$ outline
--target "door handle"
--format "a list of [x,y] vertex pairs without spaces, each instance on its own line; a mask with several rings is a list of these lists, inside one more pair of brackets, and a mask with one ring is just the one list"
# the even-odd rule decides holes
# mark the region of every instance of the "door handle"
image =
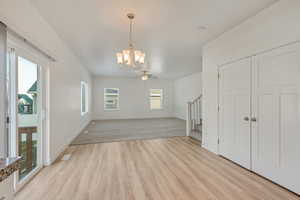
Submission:
[[253,122],[257,122],[257,119],[254,117],[252,117],[251,120]]
[[246,121],[249,121],[249,117],[244,117],[245,122]]

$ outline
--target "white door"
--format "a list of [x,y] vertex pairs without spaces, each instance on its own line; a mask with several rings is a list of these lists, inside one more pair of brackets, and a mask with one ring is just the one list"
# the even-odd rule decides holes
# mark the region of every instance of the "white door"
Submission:
[[219,83],[220,91],[220,129],[219,133],[220,141],[219,150],[221,155],[249,169],[251,166],[250,136],[251,96],[251,58],[248,58],[220,67],[220,79]]
[[300,193],[300,137],[300,44],[296,44],[274,50],[256,57],[253,69],[253,118],[255,122],[252,123],[253,129],[253,170],[258,173],[298,193]]

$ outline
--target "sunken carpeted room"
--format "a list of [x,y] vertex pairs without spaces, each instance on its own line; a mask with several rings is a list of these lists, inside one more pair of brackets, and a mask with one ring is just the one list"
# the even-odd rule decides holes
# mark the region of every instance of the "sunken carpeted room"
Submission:
[[222,1],[210,0],[113,0],[109,1],[99,0],[0,0],[0,200],[300,200],[300,50],[300,0],[226,0]]
[[91,144],[95,143],[114,142],[122,141],[127,140],[152,139],[169,137],[173,137],[186,136],[186,125],[185,121],[180,119],[174,118],[153,118],[151,119],[132,119],[110,120],[102,120],[92,121],[75,139],[72,143],[72,145]]

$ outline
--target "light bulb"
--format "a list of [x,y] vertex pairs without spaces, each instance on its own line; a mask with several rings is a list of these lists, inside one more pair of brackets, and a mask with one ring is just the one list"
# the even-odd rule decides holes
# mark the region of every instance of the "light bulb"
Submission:
[[126,65],[130,64],[131,60],[130,62],[130,50],[123,50],[122,54],[123,52],[123,59],[125,60],[123,60],[125,64],[128,64]]
[[140,65],[141,64],[144,64],[145,62],[145,53],[141,53],[139,60]]
[[123,57],[122,53],[118,53],[116,54],[117,56],[117,63],[119,64],[123,64]]
[[139,63],[139,62],[142,52],[137,50],[135,51],[134,52],[135,62],[138,63]]

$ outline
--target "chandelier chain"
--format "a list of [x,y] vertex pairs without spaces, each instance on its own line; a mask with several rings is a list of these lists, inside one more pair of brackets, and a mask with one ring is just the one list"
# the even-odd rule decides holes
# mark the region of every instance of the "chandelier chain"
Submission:
[[129,44],[132,48],[133,45],[132,38],[133,26],[133,22],[131,18],[130,20],[130,27],[129,40]]

